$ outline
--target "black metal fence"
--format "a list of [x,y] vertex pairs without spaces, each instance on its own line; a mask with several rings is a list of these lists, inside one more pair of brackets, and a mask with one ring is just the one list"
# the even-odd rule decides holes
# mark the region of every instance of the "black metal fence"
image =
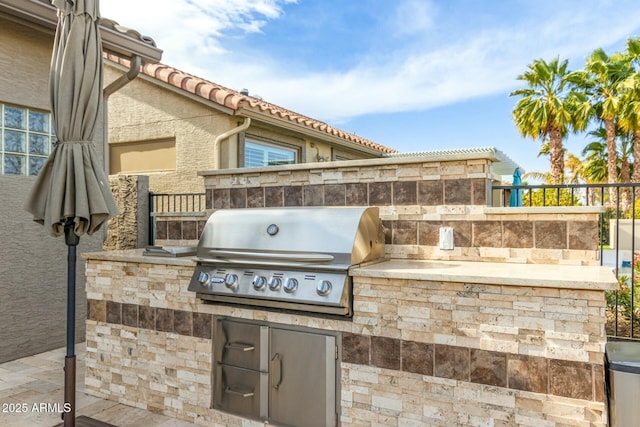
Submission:
[[186,193],[164,194],[149,192],[148,198],[149,204],[149,244],[152,245],[155,243],[155,222],[157,214],[177,215],[204,212],[206,208],[206,193]]
[[599,216],[598,244],[601,265],[610,266],[615,273],[619,285],[618,290],[606,293],[607,309],[607,334],[611,336],[640,339],[640,228],[640,183],[619,183],[615,184],[574,184],[552,185],[494,185],[492,194],[499,199],[492,205],[505,206],[541,207],[546,206],[603,206],[603,211]]

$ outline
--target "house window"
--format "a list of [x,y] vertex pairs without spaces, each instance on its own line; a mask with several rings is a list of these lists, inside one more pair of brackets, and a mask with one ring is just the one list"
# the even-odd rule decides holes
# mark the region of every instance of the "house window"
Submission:
[[298,150],[278,145],[252,141],[245,141],[244,160],[245,167],[254,167],[293,164],[297,162],[298,154]]
[[52,127],[50,113],[11,105],[0,104],[0,172],[4,175],[29,175],[34,176],[38,174],[50,154],[55,137]]

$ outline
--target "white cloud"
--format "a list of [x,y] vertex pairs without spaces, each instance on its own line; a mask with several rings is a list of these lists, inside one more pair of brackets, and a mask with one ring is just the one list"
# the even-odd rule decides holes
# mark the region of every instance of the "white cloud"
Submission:
[[[443,10],[436,10],[429,2],[410,0],[402,2],[393,17],[405,19],[404,36],[389,42],[404,41],[390,53],[375,52],[363,57],[359,64],[344,72],[326,71],[322,64],[309,65],[315,72],[299,75],[269,52],[262,53],[260,57],[246,58],[239,52],[232,52],[225,48],[225,35],[260,32],[270,20],[283,19],[283,0],[188,0],[165,2],[146,0],[109,0],[103,2],[103,14],[156,39],[159,47],[165,51],[162,61],[188,72],[236,89],[246,87],[270,101],[306,115],[327,121],[337,121],[368,113],[397,112],[431,108],[481,96],[502,93],[506,96],[517,84],[516,77],[536,58],[550,59],[556,56],[570,58],[573,69],[582,65],[578,62],[597,47],[607,47],[624,40],[639,28],[640,8],[633,3],[611,7],[590,8],[554,3],[553,14],[541,14],[529,19],[526,12],[491,28],[479,28],[472,22],[455,25],[463,30],[451,32],[436,45],[425,42],[436,25],[446,21]],[[327,42],[343,42],[328,38]],[[374,31],[378,29],[367,28],[362,31]]]
[[289,0],[175,0],[167,2],[159,2],[155,0],[108,0],[101,3],[101,11],[102,15],[134,29],[155,39],[159,47],[165,51],[169,57],[179,57],[184,53],[187,58],[192,56],[192,61],[200,55],[212,55],[221,54],[226,51],[219,41],[225,31],[260,32],[267,19],[277,19],[282,12],[281,4],[293,2]]
[[436,7],[431,1],[425,0],[404,0],[398,3],[392,21],[392,30],[396,35],[403,36],[424,32],[432,28],[438,12]]

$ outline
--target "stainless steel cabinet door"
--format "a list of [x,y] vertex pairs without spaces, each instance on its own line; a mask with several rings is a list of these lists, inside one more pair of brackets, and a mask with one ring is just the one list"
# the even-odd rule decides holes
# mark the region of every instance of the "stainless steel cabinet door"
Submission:
[[336,337],[275,328],[271,328],[270,365],[269,375],[270,381],[269,417],[274,422],[289,426],[304,427],[332,427],[336,425]]
[[268,369],[268,327],[262,325],[217,319],[214,354],[217,362],[227,365],[266,372]]
[[216,374],[219,379],[214,394],[214,407],[226,411],[236,414],[253,418],[267,418],[268,382],[268,374],[262,372],[218,364]]

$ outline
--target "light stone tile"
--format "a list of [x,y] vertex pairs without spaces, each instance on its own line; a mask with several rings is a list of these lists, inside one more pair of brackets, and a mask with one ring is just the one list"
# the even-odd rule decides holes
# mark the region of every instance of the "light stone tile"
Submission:
[[399,415],[403,408],[401,399],[388,397],[376,396],[375,395],[371,397],[371,402],[373,406],[383,409],[387,409],[391,411],[395,411]]
[[510,353],[517,354],[519,353],[519,344],[513,340],[505,341],[496,340],[495,338],[491,337],[480,337],[480,343],[479,348],[485,350]]
[[352,369],[350,372],[350,378],[351,380],[368,384],[378,384],[378,373],[374,372],[370,372],[365,370],[356,370]]
[[583,350],[582,345],[578,348],[564,347],[556,346],[548,347],[545,352],[545,356],[549,358],[565,360],[572,361],[589,362],[589,354]]
[[530,416],[526,416],[518,414],[517,413],[515,417],[515,421],[519,426],[542,427],[555,427],[556,423],[552,421],[536,418]]

